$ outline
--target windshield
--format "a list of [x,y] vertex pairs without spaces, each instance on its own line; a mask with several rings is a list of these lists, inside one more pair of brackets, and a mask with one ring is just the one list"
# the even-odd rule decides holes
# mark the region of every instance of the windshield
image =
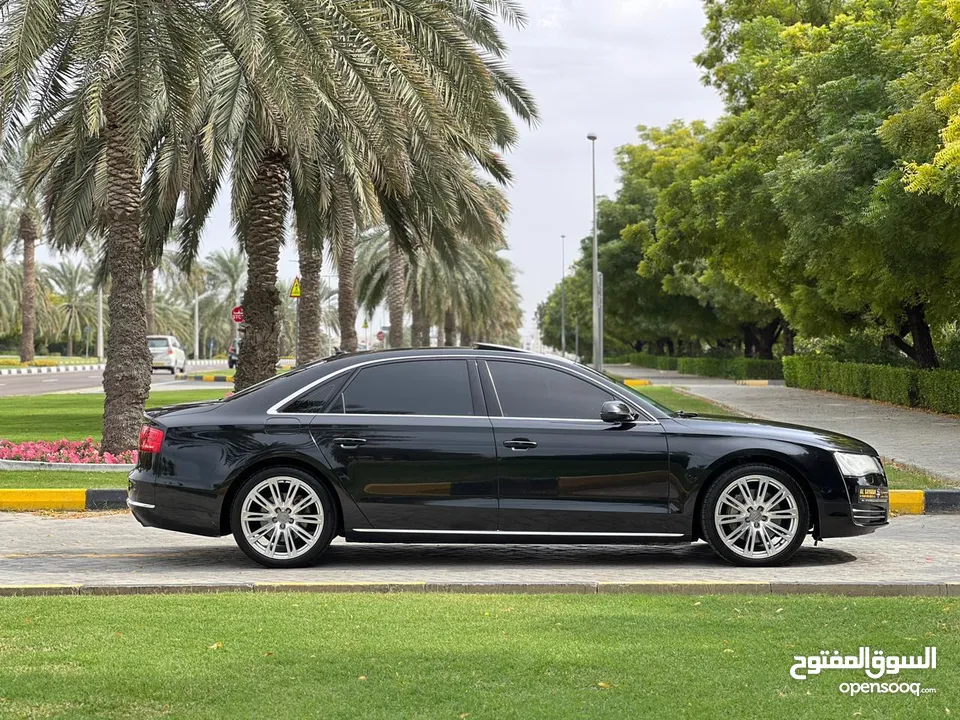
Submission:
[[148,338],[147,343],[149,348],[165,348],[169,346],[169,342],[167,338]]

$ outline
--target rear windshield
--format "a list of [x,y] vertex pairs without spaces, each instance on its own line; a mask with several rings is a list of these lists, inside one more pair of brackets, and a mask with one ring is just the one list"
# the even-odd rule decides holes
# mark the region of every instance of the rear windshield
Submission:
[[275,382],[279,379],[297,375],[305,370],[330,361],[339,356],[332,356],[298,366],[292,369],[281,372],[274,376],[232,394],[224,399],[225,402],[241,397]]
[[169,340],[166,338],[147,338],[148,348],[164,348],[169,346]]

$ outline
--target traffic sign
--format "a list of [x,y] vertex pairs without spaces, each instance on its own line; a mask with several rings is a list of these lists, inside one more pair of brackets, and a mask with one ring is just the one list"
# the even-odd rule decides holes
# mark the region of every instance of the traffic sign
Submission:
[[376,335],[377,340],[381,342],[385,339],[385,333],[382,331],[378,331]]
[[238,305],[233,308],[232,313],[232,318],[235,323],[241,323],[244,321],[244,317],[243,310],[242,306]]
[[301,290],[300,279],[298,275],[294,281],[293,285],[290,292],[290,298],[299,298],[301,295]]

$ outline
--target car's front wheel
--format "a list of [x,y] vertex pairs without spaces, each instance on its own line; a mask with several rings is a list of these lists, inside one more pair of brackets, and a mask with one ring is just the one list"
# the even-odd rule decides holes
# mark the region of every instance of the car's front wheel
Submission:
[[251,558],[265,567],[281,568],[304,567],[313,564],[330,543],[337,526],[336,507],[327,489],[312,476],[296,468],[280,467],[266,469],[255,474],[245,482],[236,495],[231,510],[231,525],[237,545]]
[[776,467],[763,464],[752,464],[727,470],[709,487],[702,506],[700,519],[703,535],[715,552],[728,561],[738,565],[755,566],[779,565],[790,559],[802,544],[809,526],[809,508],[803,490],[791,476]]

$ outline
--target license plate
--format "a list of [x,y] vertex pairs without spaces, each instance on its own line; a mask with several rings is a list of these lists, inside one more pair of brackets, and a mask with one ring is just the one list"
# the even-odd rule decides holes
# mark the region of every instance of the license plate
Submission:
[[860,501],[888,501],[888,489],[880,487],[858,487],[858,496]]

